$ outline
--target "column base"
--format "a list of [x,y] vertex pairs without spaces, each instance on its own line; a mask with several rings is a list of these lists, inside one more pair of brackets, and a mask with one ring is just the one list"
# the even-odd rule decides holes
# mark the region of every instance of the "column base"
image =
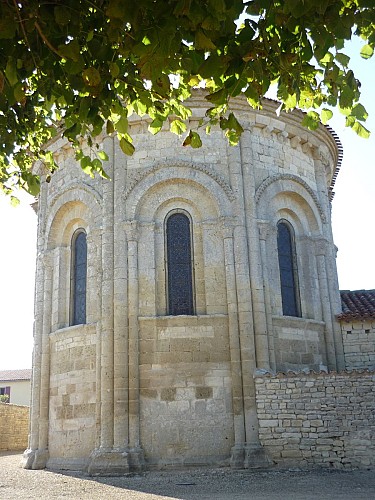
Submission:
[[242,445],[236,445],[231,448],[230,464],[231,468],[236,469],[243,469],[244,467],[244,461],[245,455],[244,446]]
[[244,468],[249,469],[266,468],[272,465],[273,463],[262,446],[259,444],[245,444],[244,451]]
[[87,470],[89,475],[94,476],[120,476],[129,473],[129,454],[125,451],[109,450],[97,449],[92,452]]
[[133,472],[142,472],[144,469],[145,465],[144,452],[142,448],[141,447],[137,447],[128,450],[129,452],[129,463],[130,471]]
[[22,458],[21,463],[22,468],[28,469],[32,469],[32,466],[34,462],[35,458],[35,450],[30,449],[26,449],[23,454]]
[[49,457],[49,453],[47,449],[38,449],[34,450],[30,449],[26,449],[23,455],[21,463],[22,467],[26,469],[32,469],[36,470],[45,468]]

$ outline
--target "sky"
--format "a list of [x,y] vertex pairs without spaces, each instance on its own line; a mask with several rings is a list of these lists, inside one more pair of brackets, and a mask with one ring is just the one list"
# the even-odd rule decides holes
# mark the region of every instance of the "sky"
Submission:
[[[373,131],[370,139],[361,139],[351,130],[344,128],[344,117],[337,113],[329,123],[339,136],[344,148],[344,158],[335,186],[335,195],[332,206],[332,217],[334,240],[338,248],[337,263],[340,289],[375,289],[375,269],[374,265],[375,245],[375,99],[373,98],[375,89],[375,60],[365,61],[358,56],[360,43],[351,44],[346,53],[352,57],[353,68],[356,76],[362,83],[362,103],[370,114],[366,127]],[[33,199],[23,194],[20,206],[14,208],[5,197],[0,196],[0,270],[0,370],[30,368],[32,363],[34,279],[35,271],[37,217],[30,205]]]

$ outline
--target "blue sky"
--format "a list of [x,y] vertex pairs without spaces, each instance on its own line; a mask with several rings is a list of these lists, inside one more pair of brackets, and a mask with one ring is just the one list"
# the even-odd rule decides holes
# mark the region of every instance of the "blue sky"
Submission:
[[[344,148],[344,160],[335,187],[335,196],[332,207],[332,216],[334,239],[338,249],[337,261],[340,289],[375,289],[374,255],[375,251],[375,104],[374,96],[375,82],[375,58],[366,62],[358,56],[361,43],[357,42],[351,45],[347,52],[352,58],[352,62],[355,73],[362,83],[362,101],[370,116],[366,126],[373,132],[369,140],[358,138],[353,131],[345,129],[343,117],[336,112],[334,117],[329,123],[339,136]],[[0,281],[0,325],[1,341],[0,369],[31,368],[32,350],[34,280],[36,252],[36,215],[29,206],[30,198],[26,197],[19,207],[13,209],[5,198],[0,196],[0,232],[1,236],[0,255],[1,268]]]

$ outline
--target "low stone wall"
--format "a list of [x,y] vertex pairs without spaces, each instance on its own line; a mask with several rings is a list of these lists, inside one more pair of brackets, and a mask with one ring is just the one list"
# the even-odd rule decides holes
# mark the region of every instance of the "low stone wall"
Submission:
[[29,407],[3,403],[0,403],[0,451],[7,451],[26,450],[28,443],[29,421]]
[[340,468],[375,467],[375,372],[352,371],[338,374],[312,373],[308,374],[267,376],[256,377],[256,397],[259,420],[261,443],[275,463],[284,466],[296,465],[301,467],[322,466]]
[[342,322],[341,324],[343,343],[345,358],[345,364],[348,369],[359,368],[364,368],[375,369],[375,320],[367,320],[362,321]]

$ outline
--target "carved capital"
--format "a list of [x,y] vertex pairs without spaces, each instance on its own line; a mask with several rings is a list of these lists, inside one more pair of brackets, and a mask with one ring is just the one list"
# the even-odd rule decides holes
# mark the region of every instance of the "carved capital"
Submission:
[[124,223],[124,227],[127,237],[128,241],[137,241],[139,237],[138,222],[139,221],[133,220]]
[[235,219],[232,217],[225,216],[220,218],[221,227],[223,232],[223,237],[226,238],[232,238],[233,236],[233,232],[235,225]]
[[266,240],[270,233],[271,227],[271,225],[269,221],[259,220],[258,222],[259,236],[260,240]]
[[315,250],[316,256],[325,256],[328,248],[328,242],[327,240],[323,238],[320,238],[315,240]]

